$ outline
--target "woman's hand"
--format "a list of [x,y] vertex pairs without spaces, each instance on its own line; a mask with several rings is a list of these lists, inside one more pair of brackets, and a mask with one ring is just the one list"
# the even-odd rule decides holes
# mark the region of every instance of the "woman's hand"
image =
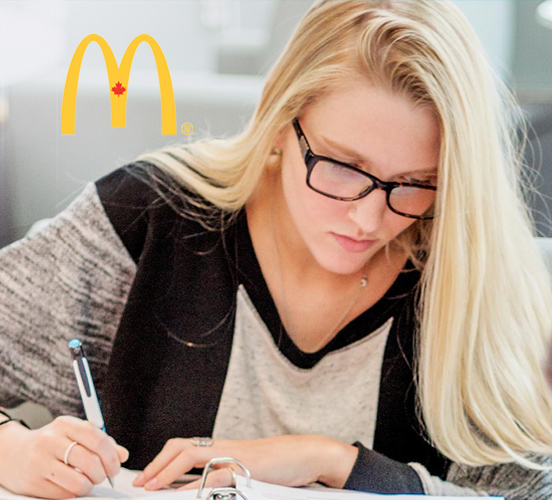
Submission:
[[[213,445],[208,447],[194,446],[191,440],[178,438],[169,440],[162,450],[135,480],[134,486],[143,486],[150,491],[168,486],[180,476],[194,468],[204,467],[211,459],[218,457],[230,457],[240,460],[250,471],[253,478],[267,482],[291,486],[300,486],[318,481],[333,487],[342,487],[350,473],[358,453],[357,448],[326,437],[310,435],[293,436],[288,435],[252,440],[214,440]],[[229,486],[233,476],[224,467],[209,473],[206,486]],[[190,489],[199,487],[199,481],[194,481],[181,489]]]
[[[114,477],[119,473],[121,463],[128,459],[128,451],[115,443],[113,439],[88,422],[74,417],[63,416],[57,418],[49,424],[37,430],[28,430],[15,422],[3,425],[0,429],[0,484],[13,492],[25,495],[56,499],[64,499],[88,494],[94,485],[103,482],[107,476]],[[71,448],[68,457],[68,466],[64,462],[65,455],[72,442],[78,443]]]

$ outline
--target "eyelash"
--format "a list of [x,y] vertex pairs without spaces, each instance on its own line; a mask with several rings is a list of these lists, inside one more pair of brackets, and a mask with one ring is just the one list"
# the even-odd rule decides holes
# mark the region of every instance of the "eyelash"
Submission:
[[[430,178],[432,179],[427,179],[423,180],[410,177],[404,177],[401,179],[399,179],[395,182],[404,182],[409,184],[432,185],[436,185],[436,179]],[[348,161],[340,159],[339,156],[330,156],[329,157],[341,162],[352,166],[360,170],[366,171],[362,166],[357,163],[353,161]]]
[[431,180],[428,179],[424,180],[406,177],[404,181],[405,182],[413,184],[431,185]]
[[[434,179],[425,179],[425,180],[413,178],[414,177],[400,177],[400,178],[395,181],[398,182],[402,182],[410,184],[428,185],[429,186],[435,185]],[[359,170],[363,170],[363,168],[357,164],[353,163],[348,163],[351,165],[359,169]]]

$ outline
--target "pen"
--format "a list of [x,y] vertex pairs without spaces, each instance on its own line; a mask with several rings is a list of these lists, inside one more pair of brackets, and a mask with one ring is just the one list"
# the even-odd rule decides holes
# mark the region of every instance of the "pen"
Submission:
[[[87,420],[95,426],[105,432],[106,431],[101,409],[87,360],[84,353],[81,341],[77,339],[73,339],[69,342],[68,346],[73,358],[73,367],[84,408]],[[108,477],[109,484],[114,488],[114,483],[112,478]]]

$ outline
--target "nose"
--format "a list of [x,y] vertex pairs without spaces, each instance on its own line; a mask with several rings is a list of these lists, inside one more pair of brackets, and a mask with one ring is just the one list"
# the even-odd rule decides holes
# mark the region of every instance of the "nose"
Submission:
[[364,233],[369,234],[377,232],[381,225],[385,212],[388,208],[386,199],[387,195],[386,192],[380,189],[376,189],[365,197],[357,201],[351,202],[351,207],[349,211],[349,216],[360,230]]

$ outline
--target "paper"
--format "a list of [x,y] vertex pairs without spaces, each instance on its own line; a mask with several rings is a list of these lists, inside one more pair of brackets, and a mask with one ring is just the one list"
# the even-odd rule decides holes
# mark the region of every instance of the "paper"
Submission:
[[[197,490],[183,491],[176,492],[175,489],[169,488],[163,490],[153,491],[148,491],[141,487],[134,487],[132,483],[138,472],[122,468],[120,472],[114,479],[114,484],[115,488],[112,488],[107,480],[103,483],[94,487],[89,495],[85,497],[80,497],[80,500],[103,498],[108,499],[122,499],[146,497],[167,500],[195,500]],[[30,499],[30,497],[14,494],[0,487],[0,500],[15,500]]]
[[[155,491],[150,491],[146,490],[142,487],[134,487],[132,483],[138,472],[122,468],[120,472],[114,479],[114,488],[111,487],[108,481],[106,481],[100,485],[94,487],[90,494],[86,498],[111,498],[115,499],[130,498],[150,497],[154,496],[158,497],[162,496],[168,500],[171,493],[175,493],[175,489],[167,489]],[[183,498],[181,492],[179,498]]]
[[[345,490],[338,490],[324,487],[318,488],[294,488],[271,484],[255,480],[251,480],[251,487],[247,487],[245,477],[238,475],[238,489],[250,500],[369,500],[373,499],[400,500],[428,500],[426,495],[382,495]],[[146,497],[150,500],[196,500],[197,490],[176,491],[175,489],[167,489],[155,491],[148,491],[131,485],[138,472],[122,468],[120,473],[115,479],[115,489],[112,489],[107,481],[101,485],[95,486],[89,496],[80,498],[80,500],[103,498],[108,499],[121,499]],[[14,500],[29,499],[29,497],[13,494],[0,487],[0,500]],[[432,496],[430,500],[482,500],[482,497],[442,497]],[[206,500],[211,492],[211,488],[205,488],[201,499]],[[496,500],[501,500],[497,497],[492,497]],[[240,496],[235,499],[240,500]]]
[[[246,486],[244,477],[238,476],[238,483],[239,488],[249,500],[367,500],[376,499],[381,500],[384,498],[387,500],[428,500],[428,496],[407,494],[401,495],[386,495],[360,492],[349,490],[340,490],[329,488],[293,488],[252,480],[251,489]],[[431,500],[482,500],[483,497],[452,497],[430,496]],[[491,497],[495,500],[505,500],[501,497]],[[206,495],[202,495],[202,499],[206,499]]]

